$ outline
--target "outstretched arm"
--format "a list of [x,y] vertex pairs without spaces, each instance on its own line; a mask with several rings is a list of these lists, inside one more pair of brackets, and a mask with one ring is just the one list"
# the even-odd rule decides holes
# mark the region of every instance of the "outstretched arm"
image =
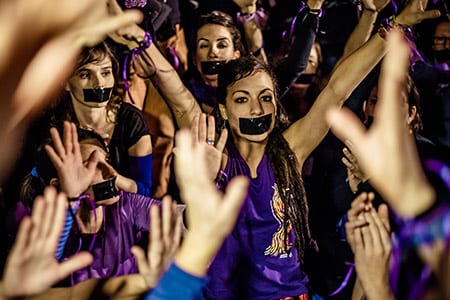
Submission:
[[377,18],[379,12],[389,4],[390,0],[363,0],[362,3],[363,9],[358,23],[348,39],[344,48],[344,52],[342,56],[336,64],[336,67],[342,59],[344,59],[359,48],[361,46],[368,41],[373,30],[375,22]]
[[322,0],[308,0],[305,8],[296,16],[295,33],[294,39],[287,56],[275,69],[275,72],[278,83],[279,93],[279,97],[282,98],[288,91],[293,82],[295,82],[307,66],[311,49],[316,39],[316,35],[319,27],[319,22],[322,12],[321,8],[324,1]]
[[[427,228],[449,218],[450,210],[448,204],[444,203],[434,208],[432,204],[436,203],[436,192],[427,180],[421,165],[413,138],[405,127],[404,118],[401,107],[405,100],[407,76],[409,63],[409,46],[399,33],[395,32],[389,39],[391,50],[383,63],[380,78],[379,101],[377,105],[378,110],[373,124],[369,130],[365,129],[356,116],[344,109],[340,111],[330,111],[328,119],[335,134],[342,140],[350,140],[354,146],[355,153],[363,170],[371,179],[372,184],[390,204],[397,214],[408,220],[410,234],[403,237],[404,241],[409,241],[413,247],[417,247],[425,263],[433,270],[435,275],[445,283],[448,278],[449,271],[448,258],[449,254],[443,245],[442,240],[449,242],[449,232],[437,225],[439,235],[433,237],[430,241],[422,236],[428,232]],[[424,213],[426,217],[415,218]]]
[[[303,118],[293,124],[289,129],[285,131],[285,137],[296,154],[299,161],[302,164],[304,160],[321,141],[327,132],[329,128],[325,120],[325,114],[328,109],[341,107],[353,91],[382,58],[386,51],[385,39],[378,32],[366,43],[355,52],[345,59],[341,63],[332,74],[330,80],[325,88],[319,95],[308,114]],[[401,25],[410,26],[420,23],[423,19],[439,17],[440,13],[436,10],[424,11],[427,1],[423,0],[412,0],[408,4],[396,18],[397,26]]]
[[[173,112],[179,128],[189,127],[195,116],[201,113],[201,109],[194,97],[184,84],[176,71],[173,67],[161,53],[154,43],[151,43],[149,47],[144,50],[145,54],[140,57],[146,57],[146,61],[139,59],[138,63],[145,69],[145,73],[151,74],[150,78],[154,84],[159,90]],[[123,28],[109,35],[116,42],[127,46],[131,50],[140,46],[136,41],[143,41],[145,36],[144,30],[135,24],[134,25]],[[110,11],[112,15],[120,15],[125,14],[115,0],[108,0]]]

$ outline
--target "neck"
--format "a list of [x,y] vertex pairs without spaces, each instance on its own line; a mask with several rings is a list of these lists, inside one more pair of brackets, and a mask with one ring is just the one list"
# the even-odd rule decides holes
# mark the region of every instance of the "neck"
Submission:
[[88,106],[76,100],[72,99],[72,103],[74,108],[75,115],[81,127],[94,130],[103,137],[106,143],[108,143],[113,133],[115,125],[115,114],[107,111],[106,106],[102,107],[94,107]]
[[234,141],[237,149],[244,160],[247,164],[250,170],[252,179],[257,177],[257,168],[262,159],[264,154],[267,141],[259,142],[250,142],[246,140],[244,141],[240,139],[235,139]]

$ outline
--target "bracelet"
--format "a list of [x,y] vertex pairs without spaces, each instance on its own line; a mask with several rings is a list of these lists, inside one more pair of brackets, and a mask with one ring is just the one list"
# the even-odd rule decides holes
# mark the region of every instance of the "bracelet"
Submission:
[[437,205],[433,205],[433,208],[426,215],[406,221],[399,233],[399,238],[401,243],[413,248],[417,248],[424,245],[428,245],[440,239],[448,239],[450,236],[450,205],[446,202],[442,202]]
[[[134,104],[135,102],[130,92],[129,87],[129,81],[128,77],[130,62],[134,65],[137,57],[141,57],[147,64],[151,64],[152,61],[148,55],[145,50],[151,46],[153,42],[152,35],[148,32],[146,32],[142,41],[138,41],[135,37],[132,37],[132,40],[136,42],[139,46],[131,50],[125,57],[123,65],[122,77],[124,84],[125,90],[129,97],[130,101]],[[150,78],[154,73],[145,77]]]
[[217,189],[222,190],[224,190],[228,183],[228,174],[226,173],[222,170],[220,170],[215,180],[215,184]]
[[243,25],[249,22],[254,21],[255,25],[260,29],[262,28],[262,21],[265,19],[266,15],[264,10],[261,6],[261,8],[258,8],[255,12],[251,13],[249,13],[237,12],[236,16],[236,20],[238,24]]

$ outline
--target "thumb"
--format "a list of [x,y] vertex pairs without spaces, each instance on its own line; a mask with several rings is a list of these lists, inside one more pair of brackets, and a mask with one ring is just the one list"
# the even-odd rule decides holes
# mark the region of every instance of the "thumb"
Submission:
[[441,14],[439,10],[435,9],[431,10],[428,10],[423,12],[422,14],[422,18],[423,20],[427,19],[431,19],[435,18],[440,17]]
[[99,160],[99,155],[100,155],[97,150],[93,151],[88,159],[88,160],[86,164],[86,168],[91,172],[95,171],[96,168]]

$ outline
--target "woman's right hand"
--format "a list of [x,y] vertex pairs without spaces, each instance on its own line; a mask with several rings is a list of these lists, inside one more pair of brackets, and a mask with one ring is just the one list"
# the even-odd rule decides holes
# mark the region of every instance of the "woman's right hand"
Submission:
[[80,146],[78,140],[77,129],[74,123],[72,123],[65,121],[64,123],[63,142],[56,128],[51,128],[50,132],[53,142],[53,147],[49,145],[44,146],[49,157],[57,171],[58,175],[59,183],[61,190],[70,198],[77,197],[87,189],[93,180],[99,159],[98,154],[95,150],[84,163],[80,151]]

